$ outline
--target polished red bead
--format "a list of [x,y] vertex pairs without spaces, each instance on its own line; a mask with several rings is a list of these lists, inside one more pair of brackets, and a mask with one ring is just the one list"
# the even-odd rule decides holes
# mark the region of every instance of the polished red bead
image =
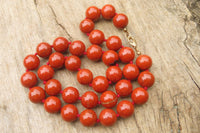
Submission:
[[25,87],[30,88],[36,85],[37,83],[37,77],[35,73],[31,72],[25,72],[21,77],[21,84]]
[[123,96],[124,97],[129,95],[130,93],[131,95],[132,89],[132,85],[130,81],[122,79],[123,80],[118,81],[116,85],[115,84],[115,89],[118,95]]
[[102,53],[102,48],[100,46],[96,45],[91,45],[87,50],[87,55],[88,59],[95,61],[97,61],[101,59]]
[[132,103],[131,102],[127,100],[122,100],[124,101],[120,101],[117,106],[117,113],[118,113],[120,117],[125,118],[126,118],[132,115],[134,111],[134,107]]
[[128,63],[134,59],[135,55],[135,54],[132,48],[128,47],[124,47],[120,49],[119,53],[119,57],[121,61],[121,62],[126,63]]
[[74,41],[70,44],[69,49],[70,53],[73,55],[78,56],[82,56],[84,54],[85,50],[85,45],[82,41],[78,40],[77,40],[75,41]]
[[85,33],[90,33],[94,28],[94,22],[90,19],[85,19],[83,20],[82,20],[79,26],[81,31]]
[[74,103],[78,100],[79,96],[79,93],[77,89],[73,87],[68,87],[64,89],[62,93],[62,97],[63,99],[66,103],[70,103],[70,104]]
[[89,19],[94,20],[92,21],[96,21],[100,18],[101,12],[96,6],[90,6],[86,11],[85,15],[86,13],[86,18]]
[[94,78],[92,82],[92,88],[97,92],[101,93],[107,90],[109,86],[109,82],[108,82],[107,78],[106,78],[103,76],[98,76]]
[[43,42],[39,44],[38,45],[36,49],[38,55],[43,58],[49,57],[52,52],[52,48],[51,48],[50,44]]
[[115,65],[115,64],[119,59],[118,55],[115,51],[111,50],[107,50],[109,51],[104,52],[102,57],[102,61],[105,62],[103,63],[109,66],[110,65]]
[[54,79],[51,79],[47,81],[45,85],[45,90],[47,94],[52,96],[57,95],[59,94],[62,88],[61,84],[58,80]]
[[115,51],[119,50],[122,46],[122,42],[120,38],[117,36],[110,36],[106,41],[106,45],[109,50],[114,50]]
[[65,61],[65,65],[66,69],[70,70],[71,71],[77,71],[81,66],[81,61],[79,57],[73,55],[68,57],[67,58]]
[[65,60],[64,55],[58,52],[54,52],[56,53],[52,53],[49,58],[49,62],[50,66],[56,69],[62,68],[64,64]]
[[108,20],[113,18],[115,15],[115,9],[112,5],[108,4],[104,5],[101,11],[102,15],[104,19],[108,19]]
[[54,74],[54,72],[53,68],[47,65],[44,65],[40,67],[37,72],[39,78],[42,80],[46,81],[52,78],[53,78]]
[[143,87],[151,87],[154,83],[155,79],[153,74],[147,71],[144,71],[140,73],[138,77],[138,83]]
[[40,62],[39,58],[35,55],[28,55],[24,58],[24,62],[23,62],[25,67],[29,70],[33,70],[37,68],[38,68],[38,67],[40,63]]
[[140,70],[145,70],[150,68],[152,64],[152,60],[151,57],[150,57],[146,55],[139,55],[141,56],[137,57],[136,62],[136,64]]
[[106,109],[102,110],[99,116],[100,122],[102,125],[107,126],[111,126],[116,122],[117,118],[117,116],[115,112],[111,109]]
[[115,15],[113,19],[113,24],[114,22],[115,27],[120,28],[125,28],[128,24],[128,19],[126,15],[122,14],[119,14]]
[[89,109],[92,108],[96,107],[98,103],[98,98],[97,94],[91,91],[88,91],[84,93],[81,98],[81,102],[84,107]]
[[100,101],[103,106],[107,108],[111,108],[115,106],[117,103],[118,98],[116,94],[112,91],[106,91],[103,93],[102,94],[100,98]]
[[114,82],[114,83],[119,81],[120,79],[121,81],[122,75],[122,70],[117,66],[112,66],[108,67],[108,69],[106,71],[106,76],[109,81]]
[[53,43],[53,47],[55,50],[55,51],[63,53],[64,51],[65,53],[68,48],[69,43],[67,39],[63,37],[59,37],[55,39]]
[[94,111],[90,109],[85,109],[87,110],[82,111],[79,118],[81,123],[85,126],[88,126],[86,127],[90,126],[94,126],[95,125],[97,120],[97,116],[95,112]]
[[65,105],[64,107],[62,107],[61,111],[61,115],[63,119],[64,120],[68,122],[71,122],[76,120],[77,119],[78,111],[77,107],[71,104],[69,104]]
[[88,69],[81,69],[77,74],[77,79],[80,84],[87,85],[91,83],[92,83],[93,77],[93,76],[92,72]]
[[146,103],[148,100],[148,96],[149,98],[148,93],[145,89],[144,89],[140,87],[139,88],[135,88],[132,93],[131,97],[134,103],[137,104],[141,105],[142,104]]
[[38,87],[34,87],[30,89],[29,94],[29,100],[30,98],[31,102],[36,103],[43,102],[41,101],[45,99],[45,90],[44,92],[43,88],[36,86]]
[[100,45],[101,44],[104,42],[105,37],[103,32],[99,30],[95,30],[91,31],[91,33],[89,35],[89,39],[92,44]]
[[61,103],[60,99],[54,96],[51,96],[47,98],[44,103],[44,107],[47,112],[52,113],[56,113],[60,111],[62,103],[61,105]]
[[134,80],[138,77],[139,73],[139,71],[138,67],[134,64],[129,64],[125,65],[123,69],[123,73],[124,77],[128,80]]

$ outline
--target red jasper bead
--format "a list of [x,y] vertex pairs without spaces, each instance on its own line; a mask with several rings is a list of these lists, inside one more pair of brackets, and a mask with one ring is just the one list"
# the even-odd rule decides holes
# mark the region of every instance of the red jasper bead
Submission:
[[121,48],[119,52],[119,56],[120,60],[124,63],[128,63],[134,59],[135,55],[135,54],[132,48],[128,47],[125,47]]
[[94,22],[92,20],[88,19],[83,19],[85,20],[82,20],[79,26],[81,31],[85,33],[90,33],[94,28]]
[[98,76],[94,78],[92,82],[92,88],[97,92],[101,93],[107,90],[109,86],[109,82],[108,82],[107,78],[106,78],[103,76]]
[[151,57],[150,57],[146,55],[139,55],[141,56],[137,57],[136,62],[136,64],[140,70],[145,70],[150,68],[152,64],[152,60]]
[[126,27],[128,23],[128,19],[126,15],[122,14],[118,14],[114,16],[116,17],[113,18],[113,22],[115,26],[115,27],[120,28],[125,28]]
[[35,73],[31,72],[25,72],[21,77],[21,84],[25,87],[30,88],[36,85],[37,83],[37,77]]
[[134,89],[131,96],[132,99],[135,104],[139,104],[140,105],[146,103],[148,100],[148,96],[149,98],[148,93],[145,89],[144,89],[140,87],[135,89]]
[[112,5],[108,4],[106,5],[104,5],[101,11],[102,15],[104,19],[112,19],[115,15],[115,9]]
[[87,69],[81,69],[77,74],[77,79],[80,84],[87,85],[91,83],[92,83],[93,77],[93,75],[91,71]]
[[49,56],[50,56],[51,52],[52,54],[52,49],[50,45],[50,44],[43,42],[39,44],[38,45],[36,49],[37,53],[40,57],[45,58]]
[[29,100],[30,98],[31,102],[36,103],[42,102],[43,99],[45,99],[45,90],[44,92],[43,88],[39,87],[34,87],[30,89],[29,94]]
[[101,59],[102,53],[102,48],[100,46],[96,45],[91,45],[87,50],[87,55],[88,59],[95,61],[97,61]]
[[111,82],[115,82],[114,83],[119,81],[122,77],[122,70],[117,66],[112,66],[108,67],[108,69],[106,71],[106,75],[107,79],[111,81]]
[[107,126],[111,126],[116,122],[117,118],[117,116],[115,112],[111,109],[106,109],[102,110],[99,116],[100,122],[102,125]]
[[94,111],[90,109],[85,109],[87,110],[82,111],[79,118],[80,118],[80,122],[85,126],[94,126],[97,120],[97,116],[95,112]]
[[111,50],[107,50],[109,51],[104,52],[102,57],[102,61],[105,62],[103,63],[109,66],[110,65],[115,65],[115,64],[119,59],[118,55],[115,51]]
[[39,66],[40,62],[39,58],[35,55],[29,55],[25,57],[24,60],[24,66],[29,70],[33,70],[37,68]]
[[93,30],[89,35],[89,39],[92,44],[100,45],[101,44],[104,42],[105,37],[103,32],[99,30]]
[[123,80],[118,81],[116,85],[115,84],[115,89],[117,93],[118,95],[119,93],[119,95],[124,97],[129,95],[132,91],[132,85],[130,81],[122,79]]
[[86,18],[89,19],[94,20],[92,21],[96,21],[100,18],[101,12],[96,6],[90,6],[86,11],[85,15],[86,13]]
[[47,94],[52,96],[57,95],[60,93],[61,89],[62,89],[61,84],[58,80],[54,79],[51,79],[47,81],[45,85],[45,90]]
[[144,71],[140,73],[138,77],[138,83],[143,87],[151,87],[154,83],[155,79],[152,73],[151,73],[147,71]]
[[40,67],[37,72],[38,76],[41,80],[46,81],[52,78],[53,78],[54,74],[54,72],[53,68],[47,65],[44,65]]
[[61,103],[60,99],[54,96],[51,96],[47,98],[44,103],[44,107],[47,112],[52,113],[56,113],[60,111],[61,107]]
[[68,122],[71,122],[76,120],[77,119],[78,111],[77,107],[71,104],[69,104],[65,105],[64,107],[62,107],[61,111],[61,115],[63,119],[64,120]]
[[66,69],[70,70],[71,71],[76,71],[80,68],[81,64],[81,61],[79,57],[73,55],[68,57],[67,58],[65,61],[65,65]]
[[101,95],[100,100],[101,104],[105,107],[107,108],[111,108],[115,106],[117,103],[118,98],[116,94],[112,91],[106,91]]
[[65,102],[67,103],[71,103],[71,104],[76,102],[77,101],[79,97],[79,93],[77,89],[73,87],[68,87],[64,89],[62,93],[62,97]]
[[96,93],[95,95],[95,93],[91,91],[88,91],[84,93],[81,98],[81,102],[84,107],[89,109],[92,108],[96,107],[98,103],[98,97]]
[[62,68],[64,64],[65,60],[64,55],[58,52],[54,52],[56,53],[52,53],[49,58],[49,62],[50,66],[56,69]]
[[67,39],[63,37],[59,37],[55,39],[53,43],[53,47],[55,50],[55,51],[63,53],[64,51],[65,53],[68,48],[69,43]]
[[117,106],[117,113],[118,113],[120,117],[125,118],[126,118],[132,115],[134,111],[134,107],[132,103],[131,102],[127,100],[122,100],[124,101],[120,101]]
[[134,80],[138,77],[139,73],[139,70],[137,66],[133,64],[129,64],[125,65],[123,69],[123,73],[124,77],[128,80]]
[[119,50],[122,46],[122,42],[120,38],[117,36],[111,36],[107,39],[106,44],[107,48],[110,50],[114,50],[115,51]]
[[84,54],[85,50],[85,45],[82,41],[78,40],[73,42],[72,42],[69,47],[69,50],[72,55],[78,56],[82,56]]

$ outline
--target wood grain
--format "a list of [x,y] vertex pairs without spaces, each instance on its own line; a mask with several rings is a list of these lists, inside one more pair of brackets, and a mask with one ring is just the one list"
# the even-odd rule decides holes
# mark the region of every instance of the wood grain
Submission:
[[[0,131],[4,133],[21,132],[43,133],[48,132],[85,132],[89,133],[94,132],[108,132],[147,133],[151,132],[158,133],[162,132],[167,133],[171,132],[176,133],[200,133],[200,2],[197,0],[112,0],[109,1],[105,0],[76,0],[1,0],[0,3],[0,47],[0,86]],[[79,27],[80,21],[85,17],[84,13],[87,7],[93,5],[101,7],[107,3],[110,3],[115,6],[118,13],[122,12],[128,15],[129,21],[128,30],[135,35],[139,44],[139,48],[142,52],[151,56],[154,62],[151,71],[155,75],[156,79],[155,85],[148,90],[150,98],[148,102],[144,105],[135,107],[135,112],[133,116],[127,119],[119,119],[115,125],[111,127],[104,127],[99,125],[89,128],[83,127],[79,121],[68,123],[62,120],[59,114],[49,114],[45,112],[43,106],[31,103],[28,98],[28,89],[21,87],[20,78],[25,69],[22,62],[24,57],[28,54],[35,53],[36,45],[43,41],[52,43],[53,39],[59,36],[63,36],[67,38],[71,41],[79,39],[83,41],[87,47],[90,46],[87,36],[80,32]],[[60,80],[63,87],[72,86],[77,87],[82,95],[89,88],[85,86],[79,85],[76,79],[76,74],[63,69],[56,73],[55,78]],[[121,37],[124,45],[129,46],[124,34],[113,26],[111,22],[102,20],[96,23],[96,28],[104,32],[106,37],[113,35],[117,35]],[[91,69],[95,76],[100,75],[105,75],[106,66],[102,62],[94,63],[83,57],[82,62],[82,67]],[[77,105],[80,112],[84,109],[79,102]],[[99,114],[103,108],[99,107],[94,110]],[[110,87],[109,90],[114,90],[114,87]],[[47,60],[42,60],[43,65]],[[138,85],[133,83],[134,88]],[[105,50],[105,43],[103,47]]]

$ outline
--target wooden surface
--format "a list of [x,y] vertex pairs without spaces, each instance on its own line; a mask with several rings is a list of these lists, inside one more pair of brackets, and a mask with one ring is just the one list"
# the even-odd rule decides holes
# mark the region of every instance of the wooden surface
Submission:
[[[92,1],[84,0],[2,0],[0,2],[0,64],[0,132],[7,133],[11,133],[16,132],[20,133],[25,132],[41,133],[50,132],[85,132],[90,133],[94,132],[135,133],[150,133],[148,132],[159,133],[164,132],[168,133],[172,132],[177,133],[200,133],[200,2],[196,0],[116,0],[109,1],[105,0]],[[89,128],[83,127],[79,121],[68,123],[62,120],[59,114],[48,114],[44,109],[42,104],[34,104],[30,102],[27,95],[29,90],[21,86],[20,78],[25,69],[22,63],[25,55],[35,53],[36,45],[43,41],[51,43],[57,36],[63,36],[67,38],[71,41],[79,39],[83,41],[87,47],[91,45],[88,40],[87,36],[80,32],[79,27],[79,23],[85,16],[85,11],[87,7],[94,5],[100,8],[106,3],[110,3],[114,5],[118,13],[125,13],[129,19],[128,30],[135,35],[139,44],[139,48],[142,52],[151,56],[153,60],[153,65],[150,71],[155,75],[156,81],[153,87],[148,90],[149,94],[149,101],[144,105],[135,107],[135,112],[132,117],[125,119],[119,119],[115,125],[111,127],[104,127],[99,124],[97,126]],[[56,73],[55,78],[61,81],[63,88],[69,86],[73,86],[78,88],[81,94],[90,89],[89,87],[78,84],[76,78],[76,74],[63,69]],[[113,35],[119,35],[122,39],[124,45],[129,46],[124,34],[113,26],[111,22],[102,20],[96,24],[96,28],[104,32],[106,37]],[[94,74],[94,76],[101,75],[105,75],[106,66],[102,62],[94,63],[85,58],[82,58],[82,68],[89,68]],[[79,102],[77,105],[80,112],[84,109]],[[103,107],[98,107],[94,109],[99,114]],[[46,60],[41,60],[42,64],[46,63]],[[110,87],[109,90],[114,90],[114,87]],[[138,85],[133,83],[134,88]],[[103,47],[105,50],[105,43]]]

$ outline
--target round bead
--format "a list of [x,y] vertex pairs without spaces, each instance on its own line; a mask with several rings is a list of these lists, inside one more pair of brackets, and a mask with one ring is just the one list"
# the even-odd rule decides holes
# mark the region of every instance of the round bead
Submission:
[[47,43],[43,42],[39,44],[38,45],[36,49],[37,53],[40,57],[45,58],[49,56],[50,56],[51,52],[52,54],[52,49],[50,45]]
[[51,113],[55,113],[59,112],[59,111],[61,108],[61,103],[60,99],[54,96],[51,96],[47,98],[44,103],[44,107],[47,112]]
[[122,42],[120,38],[117,36],[111,36],[107,39],[106,44],[107,48],[110,50],[114,50],[115,51],[119,50],[122,46]]
[[69,47],[69,50],[72,55],[78,56],[82,56],[84,54],[85,50],[85,45],[82,41],[78,40],[73,42],[72,42]]
[[92,21],[97,21],[100,17],[101,13],[99,9],[95,6],[91,6],[87,9],[85,15],[86,13],[86,18],[89,19],[94,20]]
[[95,93],[91,91],[88,91],[84,93],[81,98],[81,102],[84,107],[89,109],[92,108],[96,107],[98,103],[98,97]]
[[134,59],[135,55],[135,54],[132,48],[128,47],[125,47],[121,48],[119,52],[119,56],[120,60],[124,63],[128,63]]
[[49,62],[50,66],[56,69],[62,68],[64,64],[65,60],[64,55],[58,52],[54,52],[56,53],[52,53],[49,58]]
[[43,88],[39,87],[34,87],[30,89],[29,94],[29,100],[30,98],[31,102],[36,103],[42,102],[43,99],[45,99],[45,90],[44,92]]
[[97,116],[95,112],[94,111],[90,109],[85,109],[87,110],[82,111],[79,118],[80,118],[80,122],[85,126],[94,126],[97,120]]
[[115,106],[117,103],[118,98],[116,94],[112,91],[106,91],[101,95],[100,100],[101,104],[105,107],[107,108],[111,108]]
[[73,55],[68,57],[67,58],[65,61],[65,65],[66,69],[70,70],[71,71],[76,71],[80,68],[81,64],[81,61],[79,57]]
[[114,22],[115,27],[120,28],[125,28],[126,27],[128,23],[128,19],[126,15],[122,14],[118,14],[116,15],[115,15],[113,19],[113,24]]
[[55,51],[63,53],[64,51],[65,53],[68,47],[69,43],[67,39],[63,37],[59,37],[55,39],[53,43],[53,47],[55,50]]
[[40,63],[40,62],[39,58],[35,55],[29,55],[24,58],[24,62],[23,62],[25,67],[29,70],[33,70],[37,68],[38,68],[38,67]]
[[100,46],[96,45],[91,45],[87,50],[87,55],[88,59],[95,61],[97,61],[101,59],[102,53],[102,48]]
[[78,100],[79,96],[79,93],[77,89],[73,87],[68,87],[64,89],[62,93],[62,97],[63,99],[66,103],[70,103],[70,104],[74,103]]
[[131,96],[132,99],[135,104],[139,104],[140,105],[146,103],[148,100],[148,96],[149,98],[148,93],[145,89],[144,89],[140,87],[135,89],[134,89]]
[[62,107],[61,111],[61,115],[63,119],[64,120],[68,122],[71,122],[76,120],[77,119],[78,111],[77,107],[71,104],[69,104],[65,105],[64,107]]
[[106,71],[106,75],[107,79],[111,81],[111,82],[115,82],[114,83],[119,81],[122,77],[122,70],[117,66],[112,66],[108,67],[108,69]]
[[53,78],[54,74],[54,72],[53,68],[47,65],[44,65],[40,67],[37,72],[38,76],[41,80],[46,81],[52,78]]
[[85,33],[90,33],[94,28],[94,22],[92,20],[88,19],[83,19],[85,20],[82,20],[79,26],[81,31]]
[[151,73],[147,71],[144,71],[140,73],[138,77],[138,83],[143,87],[151,87],[154,83],[155,79],[152,73]]
[[91,83],[92,83],[93,77],[93,75],[91,71],[87,69],[81,69],[77,74],[77,79],[80,84],[87,85]]
[[115,112],[111,109],[106,109],[102,110],[99,116],[100,122],[102,125],[107,126],[111,126],[116,122],[117,118],[117,116]]
[[37,83],[37,77],[35,73],[31,72],[25,72],[21,77],[21,84],[25,87],[30,88],[36,85]]
[[104,42],[105,37],[103,32],[99,30],[93,30],[89,35],[89,39],[92,44],[100,45],[101,44]]
[[134,111],[134,107],[132,103],[131,102],[127,100],[122,100],[124,101],[120,101],[117,106],[117,113],[118,113],[120,117],[125,118],[126,118],[132,115]]
[[152,64],[152,60],[151,57],[150,57],[146,55],[139,55],[141,56],[137,57],[136,62],[136,64],[140,70],[145,70],[150,68]]
[[131,95],[132,89],[132,85],[130,81],[126,80],[123,79],[123,80],[118,81],[116,85],[115,84],[115,89],[117,93],[118,95],[119,93],[119,95],[124,97],[129,95],[130,93]]
[[111,50],[107,50],[109,51],[104,52],[102,57],[102,61],[105,62],[103,63],[109,66],[110,65],[115,65],[115,64],[119,59],[118,55],[115,51]]
[[125,65],[123,69],[123,73],[124,77],[128,80],[134,80],[138,77],[139,73],[139,70],[137,66],[133,64],[129,64]]
[[107,90],[109,86],[109,82],[108,82],[107,78],[106,78],[103,76],[98,76],[94,78],[92,82],[92,88],[97,92],[101,93]]
[[58,80],[54,79],[51,79],[47,81],[45,85],[45,90],[47,94],[52,96],[57,95],[60,93],[61,89],[62,89],[61,84]]
[[108,4],[106,5],[104,5],[101,11],[102,15],[104,19],[108,19],[108,20],[113,18],[115,15],[115,9],[112,5]]

